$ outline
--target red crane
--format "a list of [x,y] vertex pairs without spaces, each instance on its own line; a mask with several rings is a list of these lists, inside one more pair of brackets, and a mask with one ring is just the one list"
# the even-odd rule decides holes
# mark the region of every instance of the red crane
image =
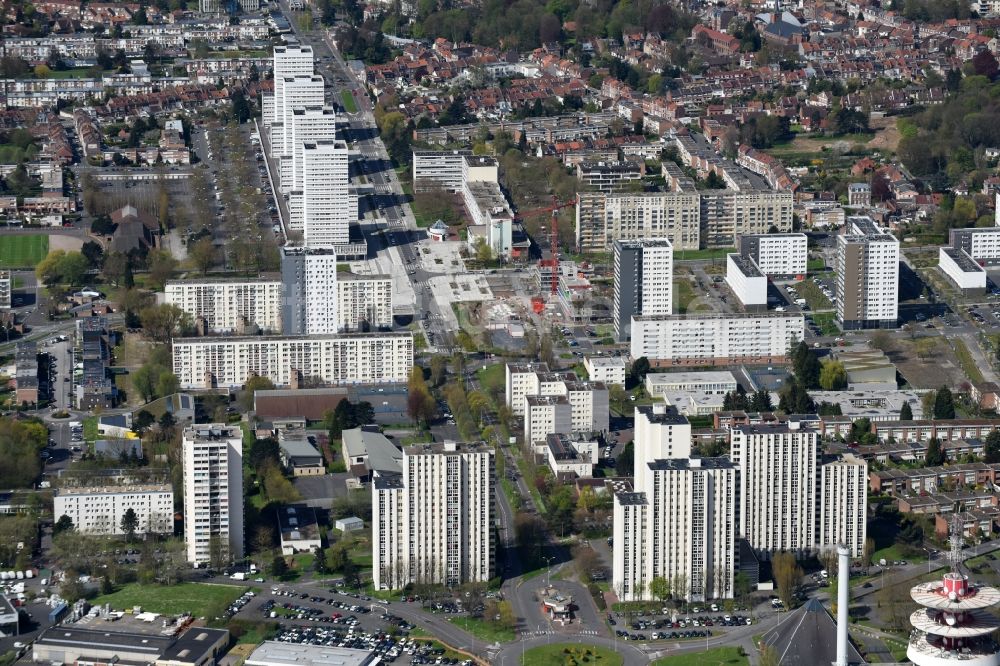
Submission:
[[577,205],[577,197],[560,203],[554,194],[552,200],[552,205],[521,212],[515,215],[515,219],[522,219],[542,213],[551,213],[550,235],[551,277],[550,293],[553,295],[557,294],[558,286],[558,211],[564,208]]

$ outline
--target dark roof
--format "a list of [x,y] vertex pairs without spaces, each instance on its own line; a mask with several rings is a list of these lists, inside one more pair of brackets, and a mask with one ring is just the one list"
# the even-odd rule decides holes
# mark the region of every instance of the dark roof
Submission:
[[156,244],[152,233],[142,222],[134,218],[128,218],[119,223],[113,234],[111,245],[112,250],[125,253],[143,246],[150,248]]
[[[776,652],[781,666],[811,666],[836,662],[836,623],[829,613],[817,599],[810,599],[804,606],[788,614],[784,620],[776,627],[762,636],[762,643],[772,647]],[[848,663],[853,664],[862,664],[866,663],[853,645],[848,645]]]
[[196,664],[204,660],[206,656],[211,655],[220,641],[225,645],[228,641],[229,630],[221,629],[213,629],[205,627],[192,627],[178,637],[176,641],[164,651],[160,659],[164,661],[170,661],[182,663]]

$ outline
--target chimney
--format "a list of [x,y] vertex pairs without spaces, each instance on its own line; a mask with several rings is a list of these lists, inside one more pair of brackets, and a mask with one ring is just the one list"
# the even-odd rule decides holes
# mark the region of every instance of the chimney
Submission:
[[289,388],[293,390],[297,390],[302,388],[302,376],[300,371],[296,369],[292,369],[290,372],[289,384]]
[[204,389],[210,389],[214,388],[214,375],[210,371],[206,371],[203,376]]
[[835,666],[848,666],[848,614],[850,591],[850,551],[842,544],[838,549],[838,591],[837,624],[837,654]]
[[203,337],[207,336],[208,332],[208,327],[206,319],[202,315],[198,315],[195,320],[195,332],[196,336]]

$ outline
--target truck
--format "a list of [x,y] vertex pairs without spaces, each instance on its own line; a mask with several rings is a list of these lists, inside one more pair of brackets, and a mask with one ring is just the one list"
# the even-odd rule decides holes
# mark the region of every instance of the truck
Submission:
[[236,572],[229,577],[234,580],[243,581],[247,579],[247,574],[244,572]]

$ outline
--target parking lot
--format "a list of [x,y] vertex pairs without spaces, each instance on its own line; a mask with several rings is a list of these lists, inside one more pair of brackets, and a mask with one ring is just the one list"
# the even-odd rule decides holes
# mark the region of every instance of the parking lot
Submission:
[[431,621],[438,630],[432,633],[446,641],[457,642],[445,634],[452,625],[445,619],[466,615],[461,599],[441,600],[433,603],[399,599],[389,602],[354,593],[339,587],[320,588],[321,583],[312,583],[308,592],[301,586],[296,587],[277,585],[255,596],[251,592],[248,600],[235,609],[233,618],[251,621],[272,621],[279,624],[279,633],[274,640],[375,650],[387,662],[398,660],[404,664],[454,664],[463,662],[456,654],[449,657],[423,641],[408,639],[415,615],[424,611],[433,614]]
[[617,637],[627,640],[642,641],[700,639],[710,637],[718,633],[721,628],[753,625],[753,620],[746,615],[724,613],[714,603],[710,609],[711,615],[707,612],[701,613],[702,608],[692,609],[691,614],[679,614],[664,607],[661,614],[637,617],[628,622],[621,618],[621,614],[609,614],[607,618]]

